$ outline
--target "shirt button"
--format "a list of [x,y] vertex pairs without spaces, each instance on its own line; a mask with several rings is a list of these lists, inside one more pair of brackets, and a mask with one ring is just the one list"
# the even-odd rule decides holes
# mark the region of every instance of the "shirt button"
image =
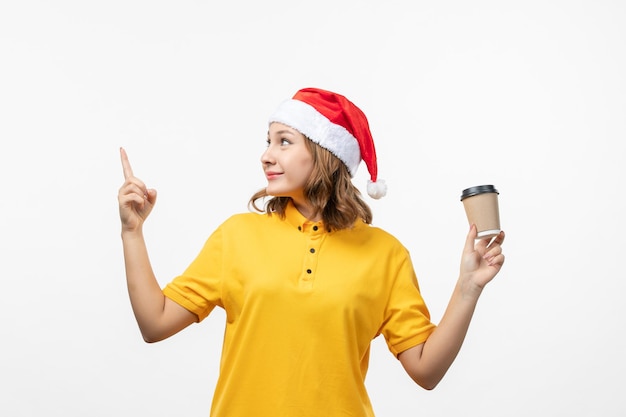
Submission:
[[310,251],[310,253],[315,253],[315,249],[313,248],[311,248]]
[[306,273],[307,272],[309,274],[313,273],[312,272],[312,270],[311,269],[307,269]]

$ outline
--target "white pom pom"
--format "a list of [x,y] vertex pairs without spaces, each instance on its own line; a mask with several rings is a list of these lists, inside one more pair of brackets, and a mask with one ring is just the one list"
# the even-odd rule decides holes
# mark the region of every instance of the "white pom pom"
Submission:
[[369,196],[375,199],[379,199],[386,195],[387,189],[386,184],[384,180],[379,179],[375,182],[370,181],[372,180],[368,180],[367,188],[367,192]]

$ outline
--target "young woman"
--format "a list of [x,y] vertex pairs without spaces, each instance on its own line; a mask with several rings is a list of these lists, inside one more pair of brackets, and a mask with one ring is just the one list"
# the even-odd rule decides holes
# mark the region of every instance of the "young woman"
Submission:
[[470,228],[463,250],[458,280],[442,320],[435,326],[421,295],[408,251],[396,238],[371,224],[372,212],[350,180],[363,159],[371,176],[367,190],[371,197],[380,198],[386,191],[384,183],[377,178],[376,155],[367,120],[362,111],[342,95],[308,87],[280,105],[270,119],[266,150],[260,158],[268,186],[251,197],[250,205],[258,211],[233,215],[215,230],[188,269],[161,289],[151,268],[141,228],[156,202],[156,192],[134,176],[125,150],[120,150],[125,181],[118,194],[127,281],[132,307],[145,341],[158,342],[205,318],[216,306],[225,309],[226,321],[220,373],[212,405],[212,416],[292,416],[374,416],[364,384],[372,339],[382,334],[389,348],[415,382],[428,390],[437,386],[460,350],[481,291],[498,273],[505,259],[502,252],[503,232],[492,241],[478,240],[475,225]]

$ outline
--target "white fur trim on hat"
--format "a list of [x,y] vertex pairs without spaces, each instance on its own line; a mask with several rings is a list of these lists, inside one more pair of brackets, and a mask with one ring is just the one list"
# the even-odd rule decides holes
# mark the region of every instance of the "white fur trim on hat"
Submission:
[[271,116],[268,123],[276,122],[284,124],[297,130],[311,140],[328,150],[345,163],[352,177],[356,174],[361,158],[359,146],[357,139],[345,128],[337,124],[333,123],[326,117],[319,112],[312,106],[299,100],[290,99],[283,102]]

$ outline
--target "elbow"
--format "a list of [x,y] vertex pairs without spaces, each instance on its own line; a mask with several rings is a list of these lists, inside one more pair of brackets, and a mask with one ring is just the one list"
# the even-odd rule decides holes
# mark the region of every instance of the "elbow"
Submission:
[[419,383],[418,381],[418,385],[422,388],[428,391],[431,391],[435,389],[438,385],[439,381],[435,381],[433,382],[423,382]]
[[419,379],[414,379],[414,382],[419,386],[424,389],[428,391],[431,391],[435,389],[438,385],[440,381],[441,380],[431,380]]
[[422,344],[401,353],[398,358],[407,373],[414,382],[423,389],[430,391],[437,387],[437,386],[445,374],[445,370],[431,364],[426,363],[424,359],[422,359]]
[[142,337],[145,343],[151,344],[154,343],[161,341],[166,338],[166,337],[161,334],[157,333],[158,332],[143,330],[142,328],[141,333]]
[[143,341],[148,344],[156,343],[156,342],[160,341],[160,339],[152,338],[148,336],[144,335],[143,336]]
[[431,391],[435,389],[439,384],[443,378],[443,375],[446,375],[438,372],[428,372],[426,373],[422,372],[414,372],[409,374],[414,382],[422,388],[427,391]]

